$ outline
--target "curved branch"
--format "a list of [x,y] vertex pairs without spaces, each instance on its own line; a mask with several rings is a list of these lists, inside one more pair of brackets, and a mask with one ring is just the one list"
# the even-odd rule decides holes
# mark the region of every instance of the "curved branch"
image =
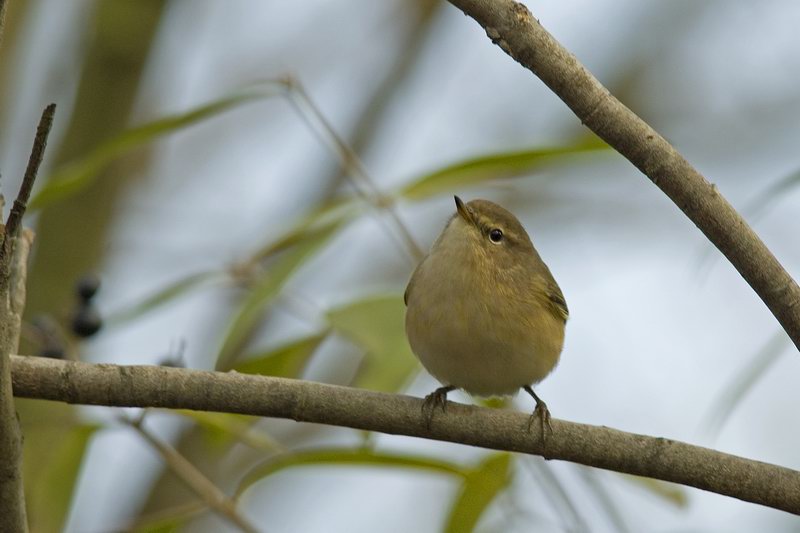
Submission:
[[505,52],[541,79],[575,114],[590,129],[625,157],[654,182],[697,226],[728,259],[764,302],[800,350],[800,288],[751,228],[717,190],[658,133],[618,100],[566,49],[540,25],[525,6],[511,0],[448,0],[455,6],[474,19],[485,29],[487,36]]
[[556,459],[683,484],[800,515],[800,472],[671,440],[627,433],[609,428],[552,420],[553,431],[543,447],[538,430],[527,432],[528,416],[524,413],[471,406],[450,402],[446,413],[437,412],[431,428],[427,428],[421,412],[422,399],[291,379],[151,366],[126,366],[53,360],[35,357],[12,356],[12,373],[14,394],[21,397],[85,404],[124,407],[161,407],[235,413],[282,418],[446,441],[493,449],[541,455],[549,459]]

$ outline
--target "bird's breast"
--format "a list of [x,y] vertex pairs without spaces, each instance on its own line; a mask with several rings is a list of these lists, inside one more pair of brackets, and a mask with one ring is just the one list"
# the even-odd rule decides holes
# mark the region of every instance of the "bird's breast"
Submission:
[[480,257],[465,257],[460,260],[473,263],[461,265],[430,255],[415,275],[414,289],[409,299],[406,320],[406,329],[412,349],[428,371],[441,382],[461,388],[471,393],[484,396],[512,394],[523,386],[535,383],[544,378],[556,365],[563,343],[564,326],[537,299],[524,297],[530,292],[507,281],[511,276],[488,275]]

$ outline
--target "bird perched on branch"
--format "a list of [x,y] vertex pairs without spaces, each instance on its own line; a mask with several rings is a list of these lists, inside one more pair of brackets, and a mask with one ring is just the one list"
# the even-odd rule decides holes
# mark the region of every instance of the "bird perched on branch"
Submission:
[[557,364],[563,345],[568,308],[560,288],[536,250],[522,225],[512,213],[495,203],[479,199],[465,203],[455,196],[456,211],[426,256],[413,273],[405,293],[406,313],[406,332],[412,350],[427,370],[443,385],[425,398],[423,409],[429,426],[436,406],[445,411],[447,393],[457,388],[478,396],[506,396],[523,389],[531,395],[537,404],[528,424],[539,417],[543,439],[545,427],[551,430],[549,409],[531,387],[546,377]]

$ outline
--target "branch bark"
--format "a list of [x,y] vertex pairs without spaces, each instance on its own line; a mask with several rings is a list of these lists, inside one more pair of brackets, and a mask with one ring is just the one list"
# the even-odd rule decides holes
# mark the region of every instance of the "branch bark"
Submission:
[[33,239],[33,233],[25,229],[18,237],[14,239],[10,257],[3,262],[9,264],[9,278],[0,289],[0,531],[9,531],[22,532],[27,531],[27,520],[22,473],[22,437],[12,394],[10,354],[17,352],[25,299],[25,285],[27,260]]
[[800,350],[800,288],[756,234],[721,194],[658,133],[612,95],[577,59],[540,25],[525,6],[511,0],[448,0],[452,4],[477,21],[485,30],[489,38],[510,56],[541,79],[575,114],[590,129],[625,157],[654,182],[697,226],[728,259],[769,308],[796,346]]
[[[26,297],[27,261],[34,233],[26,229],[20,232],[22,218],[44,154],[55,111],[55,104],[49,104],[43,112],[37,130],[29,160],[20,190],[12,206],[7,222],[2,228],[2,241],[0,245],[0,531],[24,532],[28,530],[22,473],[22,437],[12,395],[11,372],[11,354],[17,352]],[[0,16],[2,16],[6,5],[0,5]]]
[[431,428],[427,428],[421,412],[422,399],[290,379],[150,366],[125,366],[12,356],[13,391],[16,396],[72,403],[124,407],[154,407],[236,413],[281,418],[452,442],[493,449],[519,452],[683,484],[800,515],[800,472],[671,440],[628,433],[608,428],[552,419],[553,431],[543,447],[536,425],[533,432],[527,432],[528,414],[470,406],[450,402],[446,413],[437,412]]

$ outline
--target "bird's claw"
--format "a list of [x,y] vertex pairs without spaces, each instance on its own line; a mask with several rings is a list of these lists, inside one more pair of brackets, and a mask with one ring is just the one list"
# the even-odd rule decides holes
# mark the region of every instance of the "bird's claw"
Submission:
[[447,402],[447,394],[456,387],[446,386],[437,389],[425,397],[422,406],[422,411],[423,417],[426,423],[426,427],[430,429],[436,408],[439,407],[444,414],[446,412]]
[[529,418],[527,428],[529,433],[536,418],[539,420],[542,445],[544,446],[546,443],[547,434],[553,434],[553,429],[551,423],[551,416],[546,403],[537,396],[530,387],[525,387],[525,390],[533,397],[536,402],[536,406]]
[[551,435],[553,432],[551,421],[551,416],[549,410],[544,402],[537,405],[533,412],[530,416],[528,422],[528,431],[531,431],[534,420],[539,419],[540,423],[540,428],[544,437],[545,427]]

